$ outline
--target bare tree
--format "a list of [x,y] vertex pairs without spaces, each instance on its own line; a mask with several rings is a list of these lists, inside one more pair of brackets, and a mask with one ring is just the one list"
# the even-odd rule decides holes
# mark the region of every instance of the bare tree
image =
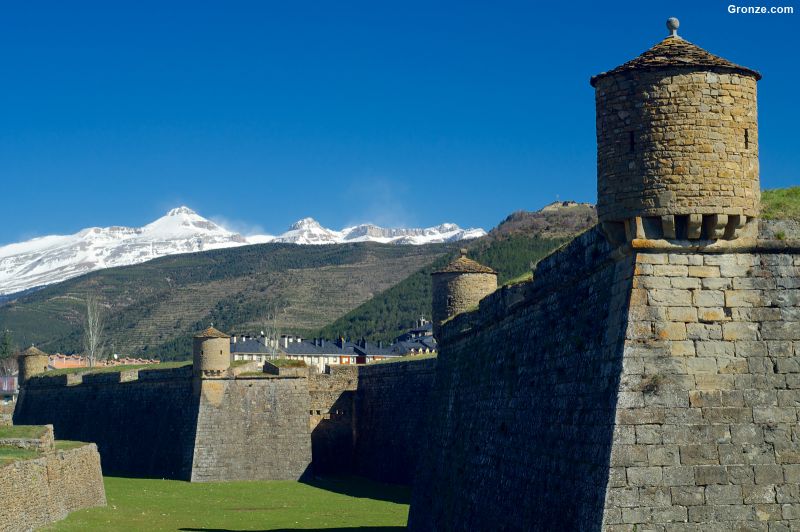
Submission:
[[17,370],[18,363],[10,332],[7,328],[0,337],[0,376],[11,376],[15,374]]
[[86,313],[84,327],[84,346],[85,354],[89,367],[94,367],[98,361],[102,359],[105,346],[103,335],[103,315],[101,306],[98,299],[95,294],[88,294],[86,298]]
[[267,355],[268,359],[273,359],[277,358],[277,350],[279,338],[279,330],[277,324],[277,320],[279,312],[276,304],[273,304],[266,316],[264,327],[262,334],[264,338],[264,342],[267,349]]

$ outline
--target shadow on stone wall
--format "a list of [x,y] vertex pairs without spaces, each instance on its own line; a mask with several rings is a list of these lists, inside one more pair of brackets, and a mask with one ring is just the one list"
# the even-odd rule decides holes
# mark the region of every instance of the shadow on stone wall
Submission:
[[[255,530],[248,528],[235,529],[231,528],[181,528],[177,529],[189,532],[245,532],[245,530],[252,532],[292,532],[296,530],[312,530],[307,528],[266,528],[262,530]],[[360,532],[389,532],[393,530],[406,530],[405,526],[354,526],[350,527],[329,528],[317,529],[327,532],[350,532],[357,530]]]
[[607,261],[608,247],[597,231],[589,231],[555,254],[536,270],[534,281],[516,288],[502,289],[481,302],[480,310],[456,317],[444,330],[430,404],[431,416],[427,437],[420,442],[420,458],[409,519],[410,530],[600,530],[604,508],[623,355],[624,338],[633,267],[630,260]]
[[339,367],[327,374],[311,376],[313,385],[311,392],[312,421],[317,423],[312,430],[312,463],[314,475],[355,474],[378,482],[408,485],[412,483],[416,466],[420,441],[425,438],[425,422],[436,364],[435,358],[399,362]]
[[14,415],[14,424],[53,424],[56,439],[95,442],[101,455],[103,474],[108,475],[138,478],[164,478],[182,480],[190,480],[200,398],[192,392],[191,378],[121,382],[105,382],[106,376],[99,376],[95,379],[85,378],[83,384],[74,386],[58,385],[55,377],[40,378],[37,383],[23,387]]
[[353,450],[354,428],[353,422],[354,404],[354,391],[343,391],[330,406],[329,411],[320,413],[323,417],[312,431],[311,435],[312,447],[312,469],[315,475],[345,474],[352,473],[354,469],[353,458]]

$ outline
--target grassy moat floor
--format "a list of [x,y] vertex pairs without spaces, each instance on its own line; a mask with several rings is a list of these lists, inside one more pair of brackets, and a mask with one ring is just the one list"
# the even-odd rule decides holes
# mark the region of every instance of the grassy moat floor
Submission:
[[78,511],[45,529],[51,531],[236,531],[288,531],[292,530],[365,531],[387,532],[406,529],[410,490],[405,487],[375,483],[364,479],[348,477],[334,477],[314,480],[307,483],[283,481],[211,483],[191,483],[179,481],[106,477],[105,484],[108,503],[106,507]]

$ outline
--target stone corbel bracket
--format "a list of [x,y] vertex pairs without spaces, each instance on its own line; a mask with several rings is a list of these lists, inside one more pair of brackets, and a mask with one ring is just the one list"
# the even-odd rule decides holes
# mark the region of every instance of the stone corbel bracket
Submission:
[[716,214],[689,214],[685,215],[670,215],[646,217],[633,217],[623,221],[605,222],[601,224],[602,230],[613,245],[620,245],[638,240],[653,240],[671,242],[680,247],[701,245],[704,249],[711,243],[718,241],[734,242],[741,239],[749,241],[756,238],[758,227],[757,218],[740,215]]

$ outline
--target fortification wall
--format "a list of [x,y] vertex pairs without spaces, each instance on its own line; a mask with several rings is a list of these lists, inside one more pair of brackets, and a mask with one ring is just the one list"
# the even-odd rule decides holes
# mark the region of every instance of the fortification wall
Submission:
[[95,442],[102,458],[103,468],[107,475],[185,479],[190,479],[198,408],[197,395],[192,393],[191,366],[176,369],[131,371],[90,375],[68,375],[32,378],[21,390],[14,416],[14,424],[53,424],[57,439]]
[[360,366],[330,366],[328,374],[318,374],[312,370],[309,377],[310,397],[310,423],[313,451],[314,473],[354,473],[382,482],[411,484],[416,466],[420,439],[424,439],[427,408],[436,362],[436,358]]
[[382,482],[409,484],[413,481],[419,455],[420,443],[425,437],[427,415],[436,366],[436,358],[369,365],[359,368],[359,378],[356,396],[356,406],[355,473]]
[[370,366],[332,366],[328,374],[250,378],[193,380],[191,367],[166,370],[128,371],[90,375],[73,374],[32,378],[21,391],[14,418],[17,424],[53,424],[57,438],[96,442],[107,474],[206,481],[266,479],[299,479],[308,469],[313,457],[315,474],[359,473],[380,481],[409,483],[416,463],[416,448],[424,429],[421,421],[432,382],[435,359]]
[[622,349],[633,268],[631,258],[615,259],[606,241],[595,228],[540,263],[532,282],[501,289],[482,301],[479,310],[458,316],[442,328],[434,388],[430,398],[431,421],[427,435],[418,441],[420,456],[408,526],[414,530],[592,530],[602,519],[620,375],[622,371]]
[[32,530],[66,517],[69,512],[80,509],[105,505],[106,501],[99,456],[95,444],[88,444],[75,449],[54,451],[40,458],[15,462],[0,468],[0,528],[11,532]]
[[311,447],[309,435],[308,414],[308,378],[293,378],[273,377],[208,380],[203,380],[201,386],[191,481],[268,480],[298,480],[305,474],[311,462]]
[[800,526],[800,437],[797,430],[800,392],[800,255],[772,242],[760,242],[745,249],[699,253],[688,248],[667,254],[644,242],[611,254],[592,230],[541,263],[531,283],[501,290],[483,301],[478,311],[462,315],[444,326],[432,402],[432,418],[415,483],[409,526],[412,530],[496,529],[633,531],[786,530]]
[[351,473],[354,469],[354,444],[356,428],[355,405],[355,392],[358,386],[359,366],[333,365],[328,367],[327,373],[317,373],[313,368],[309,368],[309,416],[308,421],[311,434],[313,468],[316,474],[337,473]]
[[800,528],[800,439],[797,426],[800,391],[800,254],[761,252],[757,249],[739,253],[707,254],[639,253],[636,259],[613,446],[603,525],[606,530],[656,529],[661,530],[784,530]]

